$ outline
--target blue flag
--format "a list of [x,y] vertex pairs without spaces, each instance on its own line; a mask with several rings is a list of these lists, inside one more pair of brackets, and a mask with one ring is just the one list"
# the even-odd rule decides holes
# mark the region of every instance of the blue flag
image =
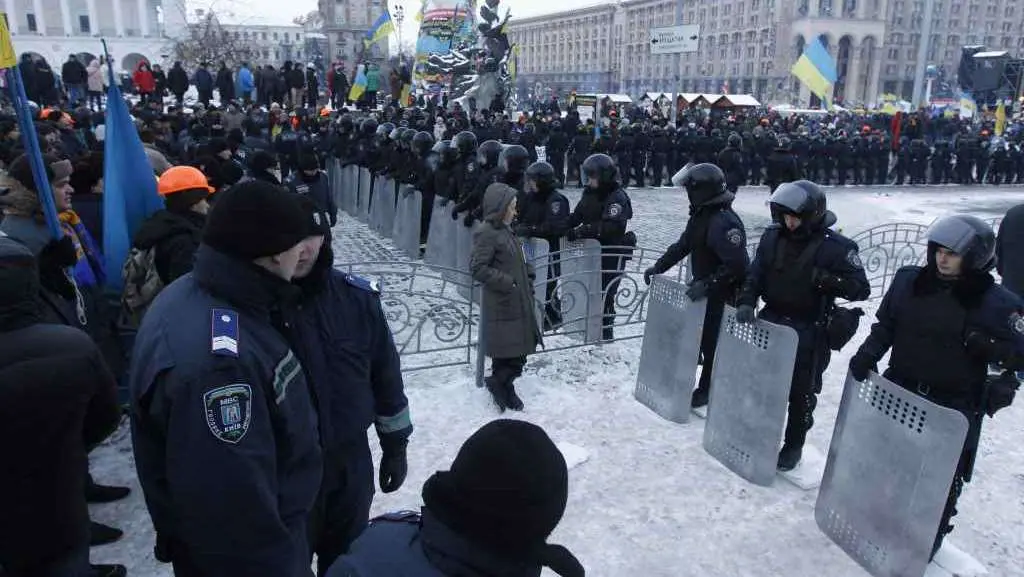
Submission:
[[107,96],[107,106],[105,120],[103,211],[104,231],[103,246],[108,289],[120,292],[123,283],[120,272],[129,252],[132,239],[144,220],[163,207],[163,201],[157,192],[157,181],[123,97],[115,81],[111,78]]

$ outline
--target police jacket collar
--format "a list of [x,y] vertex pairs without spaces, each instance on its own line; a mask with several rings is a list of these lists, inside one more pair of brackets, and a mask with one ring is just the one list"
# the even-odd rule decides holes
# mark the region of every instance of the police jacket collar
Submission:
[[217,251],[202,243],[196,253],[193,275],[197,283],[212,295],[226,301],[235,306],[258,312],[268,312],[285,304],[293,302],[298,298],[300,289],[289,282],[272,274],[253,263],[238,259]]
[[459,575],[469,577],[539,577],[541,570],[540,563],[520,560],[511,560],[500,557],[484,549],[461,536],[445,525],[425,506],[422,510],[422,528],[420,533],[423,543],[423,551],[432,566],[445,575]]

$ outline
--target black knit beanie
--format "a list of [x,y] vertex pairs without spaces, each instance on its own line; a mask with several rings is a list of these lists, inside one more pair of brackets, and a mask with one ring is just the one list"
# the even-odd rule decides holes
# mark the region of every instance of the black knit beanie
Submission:
[[583,568],[572,554],[563,547],[545,543],[563,516],[568,497],[568,472],[564,457],[549,437],[540,427],[524,421],[500,419],[489,423],[475,433],[464,443],[449,470],[436,472],[424,485],[422,494],[425,506],[448,528],[486,549],[505,558],[530,562],[549,567],[565,577],[583,576]]
[[190,189],[178,191],[168,194],[164,198],[165,209],[172,213],[181,214],[187,213],[191,207],[210,196],[210,191],[206,188],[200,189]]
[[281,187],[262,181],[246,181],[236,185],[221,194],[207,218],[203,234],[203,243],[220,252],[239,258],[249,260],[279,254],[291,248],[308,236],[312,226],[310,213],[303,209],[297,195]]

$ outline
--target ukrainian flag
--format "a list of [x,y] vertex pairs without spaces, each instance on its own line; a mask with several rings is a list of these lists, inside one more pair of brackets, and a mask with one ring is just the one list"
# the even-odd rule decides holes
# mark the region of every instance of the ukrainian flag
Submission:
[[387,38],[394,30],[394,25],[391,19],[389,11],[385,10],[368,31],[364,40],[364,44],[368,47],[378,42]]
[[791,69],[792,74],[798,78],[810,91],[827,103],[831,101],[831,89],[837,78],[835,63],[819,38],[815,38],[811,43],[806,46],[804,52]]
[[365,91],[368,83],[364,64],[360,64],[357,69],[356,77],[350,89],[348,100],[355,102],[359,100]]

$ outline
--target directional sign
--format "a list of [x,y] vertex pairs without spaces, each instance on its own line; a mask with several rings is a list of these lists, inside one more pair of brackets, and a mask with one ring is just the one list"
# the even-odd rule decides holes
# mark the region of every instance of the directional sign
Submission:
[[669,54],[693,52],[697,52],[699,48],[700,25],[682,25],[662,28],[654,28],[649,31],[650,37],[650,48],[651,54]]

